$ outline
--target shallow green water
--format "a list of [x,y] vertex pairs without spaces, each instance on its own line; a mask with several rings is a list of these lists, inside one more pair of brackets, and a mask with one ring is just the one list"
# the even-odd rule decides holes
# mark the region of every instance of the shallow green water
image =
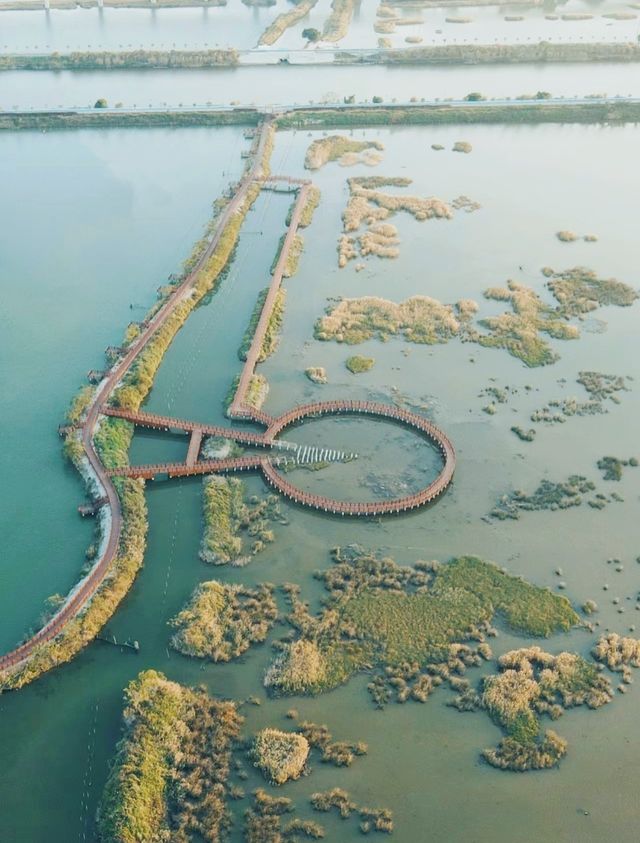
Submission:
[[[376,169],[329,166],[313,175],[323,194],[297,275],[289,281],[283,335],[277,353],[260,368],[272,383],[266,409],[277,413],[298,402],[333,396],[416,401],[453,438],[460,460],[453,488],[436,506],[405,517],[357,524],[282,505],[290,526],[276,526],[277,540],[244,569],[209,568],[199,561],[201,480],[149,485],[150,532],[145,568],[107,630],[141,641],[139,656],[96,641],[78,659],[18,693],[0,696],[0,840],[66,843],[93,839],[92,820],[119,729],[122,687],[144,667],[158,668],[177,681],[206,684],[213,692],[238,699],[258,694],[264,705],[245,708],[249,729],[279,723],[293,704],[304,718],[327,723],[337,738],[366,740],[370,753],[347,771],[317,765],[310,776],[285,788],[304,816],[307,794],[331,786],[345,787],[358,802],[394,809],[397,841],[634,841],[637,837],[636,763],[639,749],[637,688],[598,712],[570,711],[553,727],[570,741],[569,754],[558,771],[524,775],[501,773],[479,763],[479,750],[498,741],[499,732],[483,713],[463,715],[445,705],[449,692],[441,689],[427,704],[390,705],[383,714],[370,708],[363,677],[317,699],[266,700],[260,684],[270,647],[256,647],[238,663],[202,666],[167,651],[167,624],[199,580],[298,582],[314,607],[322,594],[311,572],[328,565],[330,547],[353,541],[382,549],[402,562],[476,552],[541,585],[557,586],[559,565],[572,601],[598,600],[600,625],[623,632],[639,617],[633,608],[640,583],[639,474],[630,469],[620,484],[604,484],[594,466],[598,456],[638,454],[638,308],[605,308],[594,315],[609,323],[604,334],[584,330],[579,342],[552,342],[562,359],[550,368],[530,370],[505,353],[456,342],[432,347],[370,341],[354,350],[377,358],[372,371],[355,377],[346,372],[344,360],[354,349],[313,340],[313,324],[332,296],[376,294],[397,300],[420,292],[447,301],[480,296],[483,289],[514,277],[544,292],[540,266],[567,267],[582,263],[638,286],[634,250],[638,130],[634,127],[475,127],[367,132],[385,144],[384,162]],[[3,645],[9,646],[33,621],[44,596],[73,582],[90,529],[73,512],[82,488],[60,459],[55,430],[71,392],[130,318],[129,303],[149,304],[156,286],[178,266],[232,168],[238,169],[238,132],[196,131],[21,136],[10,170],[0,154],[9,225],[0,230],[6,330],[2,331],[5,460],[0,587]],[[217,294],[191,317],[163,362],[148,408],[220,422],[222,398],[239,365],[236,351],[259,289],[264,286],[286,212],[287,199],[265,195],[248,218],[231,272]],[[366,270],[338,269],[335,249],[346,196],[345,177],[360,174],[411,175],[414,192],[450,199],[464,193],[484,206],[476,213],[423,223],[398,215],[402,255],[395,261],[368,260]],[[561,479],[574,472],[586,474],[608,492],[613,487],[626,498],[598,513],[585,506],[565,513],[531,513],[514,523],[483,522],[496,497],[514,486],[532,491],[542,477]],[[508,429],[551,398],[583,394],[575,379],[582,368],[636,377],[607,415],[570,419],[565,425],[539,429],[535,443],[521,443]],[[301,174],[307,133],[278,135],[273,170]],[[185,441],[137,435],[132,455],[136,462],[184,453]],[[491,418],[481,411],[490,377],[518,393]],[[544,643],[551,649],[587,652],[595,636],[579,630]],[[359,840],[357,824],[322,818],[332,840]],[[560,227],[599,234],[598,243],[559,244],[553,235]],[[434,153],[430,143],[472,142],[473,154]],[[375,424],[361,428],[362,450],[373,453],[382,443]],[[304,376],[306,366],[325,366],[330,384],[314,386]],[[494,643],[497,654],[523,641],[503,633]],[[342,434],[326,420],[314,423],[324,436]],[[81,188],[67,177],[83,161]],[[625,571],[616,574],[605,560],[621,557]],[[311,423],[290,432],[301,439],[314,431]],[[264,488],[257,476],[248,482],[251,491]],[[610,601],[620,596],[624,615]],[[247,789],[260,784],[252,772]]]

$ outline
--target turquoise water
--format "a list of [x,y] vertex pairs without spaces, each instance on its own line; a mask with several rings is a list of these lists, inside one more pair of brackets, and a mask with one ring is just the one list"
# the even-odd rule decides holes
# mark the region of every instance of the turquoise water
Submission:
[[[316,699],[266,700],[260,682],[271,655],[268,645],[255,647],[239,663],[203,666],[168,651],[167,621],[181,608],[197,581],[218,577],[230,582],[296,581],[315,608],[322,593],[311,573],[329,564],[329,548],[352,541],[384,550],[402,563],[476,552],[541,585],[557,588],[559,564],[572,601],[598,600],[600,627],[625,632],[638,616],[633,607],[639,583],[640,532],[636,516],[640,476],[629,468],[620,484],[604,484],[594,466],[598,456],[638,454],[634,418],[640,409],[637,308],[604,308],[594,315],[608,323],[606,332],[594,332],[588,321],[578,342],[551,342],[562,358],[553,366],[531,370],[507,353],[454,342],[432,347],[370,341],[354,348],[313,340],[313,325],[332,297],[375,294],[397,301],[419,292],[450,303],[516,277],[544,294],[540,266],[567,267],[582,263],[638,286],[635,240],[638,127],[461,127],[354,132],[386,145],[379,168],[328,166],[312,175],[322,192],[321,205],[309,230],[299,272],[287,282],[287,306],[279,349],[260,369],[272,383],[265,409],[277,413],[296,403],[330,396],[406,400],[418,405],[453,437],[460,460],[453,488],[437,505],[406,517],[359,523],[330,518],[282,504],[291,525],[276,525],[277,540],[244,569],[208,568],[196,557],[201,534],[199,478],[149,485],[150,532],[145,567],[107,631],[141,641],[139,656],[98,641],[71,663],[19,692],[0,696],[0,840],[62,843],[93,838],[92,820],[119,730],[122,687],[144,667],[158,668],[177,681],[206,684],[214,693],[239,699],[258,694],[263,706],[245,708],[248,729],[287,723],[283,713],[294,704],[303,718],[327,723],[337,738],[367,740],[370,754],[345,771],[318,764],[310,776],[285,788],[305,816],[308,794],[334,785],[348,789],[357,802],[393,808],[399,843],[421,840],[521,843],[537,840],[633,843],[636,838],[637,688],[598,712],[570,711],[553,727],[570,741],[569,754],[558,770],[529,775],[502,774],[479,763],[479,750],[498,741],[499,732],[483,713],[463,715],[445,705],[450,693],[442,689],[425,705],[392,705],[382,714],[368,704],[365,676]],[[62,463],[55,431],[70,395],[132,317],[129,304],[149,305],[157,287],[179,264],[207,218],[210,202],[239,168],[240,133],[224,129],[3,136],[0,140],[5,228],[0,229],[3,287],[2,375],[10,410],[2,418],[10,518],[3,510],[0,605],[6,647],[34,621],[44,596],[73,582],[90,529],[73,512],[82,487]],[[282,230],[288,200],[266,194],[247,218],[234,263],[219,291],[190,318],[163,362],[148,405],[151,410],[221,422],[221,401],[239,365],[236,351]],[[336,245],[349,175],[406,175],[414,178],[413,192],[450,199],[464,193],[483,205],[477,212],[423,223],[398,215],[401,256],[392,262],[369,258],[363,271],[337,268]],[[513,523],[483,522],[496,497],[514,486],[532,490],[542,477],[562,479],[572,472],[584,473],[608,491],[614,486],[626,499],[599,512],[583,507],[564,513],[532,513]],[[582,368],[636,377],[607,415],[579,418],[539,431],[534,444],[521,443],[508,429],[551,398],[582,393],[574,378]],[[272,170],[300,174],[310,135],[303,132],[278,135]],[[132,457],[137,461],[184,452],[184,441],[136,435]],[[491,378],[518,391],[492,418],[481,411]],[[579,630],[544,643],[548,649],[587,652],[596,636]],[[385,472],[385,442],[375,424],[359,432],[362,446]],[[360,840],[357,825],[322,816],[330,840]],[[553,236],[560,227],[599,234],[598,243],[561,244]],[[353,352],[376,357],[374,369],[355,378],[343,366]],[[325,366],[330,384],[316,387],[304,376],[306,366]],[[324,420],[313,438],[342,437],[340,427]],[[494,644],[497,655],[523,642],[503,632]],[[474,151],[465,157],[448,151],[455,140],[470,140]],[[624,561],[624,571],[616,574],[605,561],[614,555]],[[257,476],[248,482],[250,492],[264,489]],[[612,598],[619,597],[626,614],[618,614]],[[247,791],[261,783],[252,770]],[[435,154],[430,144],[442,142],[447,151]],[[312,435],[311,423],[291,433]]]

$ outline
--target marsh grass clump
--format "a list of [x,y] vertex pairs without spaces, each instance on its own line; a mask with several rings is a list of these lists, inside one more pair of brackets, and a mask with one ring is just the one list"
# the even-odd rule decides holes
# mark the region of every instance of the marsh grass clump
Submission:
[[294,6],[276,17],[261,35],[257,46],[271,46],[278,41],[287,29],[294,26],[305,17],[317,4],[318,0],[299,0]]
[[348,792],[340,788],[334,788],[327,791],[314,793],[309,799],[314,810],[325,813],[335,809],[339,814],[342,819],[348,819],[357,809],[357,805],[350,797]]
[[512,426],[511,431],[522,441],[531,442],[535,439],[536,431],[533,427],[527,430],[519,426]]
[[[411,180],[403,177],[375,177],[355,177],[348,179],[349,199],[342,216],[343,222],[343,234],[339,242],[339,266],[343,267],[351,259],[356,258],[359,252],[362,257],[372,254],[386,258],[395,258],[399,256],[397,228],[385,222],[392,214],[403,211],[410,214],[419,221],[435,218],[444,218],[449,219],[454,215],[448,204],[434,197],[425,198],[395,193],[381,192],[383,187],[403,188],[411,184]],[[364,224],[366,230],[350,238],[349,235],[359,231]]]
[[625,667],[640,668],[640,640],[621,636],[615,633],[608,633],[600,637],[592,650],[592,654],[595,660],[607,666],[611,671],[623,672]]
[[[299,227],[304,228],[308,227],[312,222],[315,211],[319,204],[321,197],[321,190],[314,185],[311,185],[308,191],[307,199],[301,213]],[[292,204],[290,212],[288,215],[286,224],[289,225],[291,218],[291,213],[294,207]]]
[[362,742],[333,741],[332,736],[327,726],[305,721],[299,724],[299,732],[305,737],[312,748],[321,751],[321,762],[330,763],[336,766],[351,766],[356,757],[367,754],[367,745]]
[[277,605],[273,597],[273,587],[265,583],[254,588],[212,581],[198,584],[187,605],[169,624],[178,630],[171,638],[171,646],[182,654],[225,662],[242,655],[252,644],[263,642],[278,617]]
[[620,399],[618,393],[622,391],[630,391],[624,378],[621,376],[600,373],[592,371],[581,371],[577,380],[584,388],[594,400],[603,401],[608,399],[616,403],[620,403]]
[[628,285],[613,278],[606,279],[598,277],[595,272],[584,267],[575,267],[561,272],[545,269],[548,288],[559,303],[558,310],[561,316],[570,317],[580,316],[594,310],[600,306],[615,306],[624,307],[632,305],[638,297],[638,292]]
[[470,142],[464,141],[456,141],[452,147],[452,151],[462,153],[468,154],[472,152],[473,147]]
[[305,374],[310,381],[317,384],[326,384],[328,381],[327,373],[324,367],[309,367],[305,370]]
[[561,230],[556,233],[556,238],[562,242],[576,242],[579,238],[575,232],[567,230]]
[[513,312],[485,318],[479,321],[480,326],[488,329],[490,334],[477,334],[473,337],[481,346],[503,348],[530,367],[547,365],[556,361],[558,357],[551,349],[548,343],[539,334],[544,333],[553,338],[566,340],[579,338],[579,333],[576,327],[569,324],[562,318],[555,316],[553,310],[546,305],[532,289],[510,280],[505,288],[490,288],[484,292],[485,299],[510,302]]
[[304,165],[306,169],[313,170],[319,169],[326,164],[333,161],[339,161],[345,154],[358,154],[368,150],[384,151],[384,145],[378,141],[356,141],[341,135],[332,135],[312,141],[306,153]]
[[533,494],[529,495],[519,489],[501,497],[491,512],[491,516],[500,520],[511,519],[519,519],[521,511],[560,510],[582,505],[583,501],[583,495],[595,491],[595,484],[582,475],[572,475],[566,481],[558,482],[543,480]]
[[266,728],[256,734],[252,745],[251,754],[255,766],[259,768],[270,782],[281,785],[290,780],[299,778],[304,771],[309,753],[309,744],[305,737],[297,733],[285,732],[272,728]]
[[125,692],[125,709],[123,715],[123,736],[118,745],[98,811],[99,839],[107,841],[149,841],[173,838],[184,839],[194,834],[204,840],[220,840],[230,823],[227,805],[231,755],[243,721],[232,702],[223,702],[210,697],[203,691],[190,689],[168,680],[159,672],[147,670],[129,684]]
[[[264,684],[275,693],[321,693],[347,681],[355,672],[376,667],[383,671],[368,687],[376,705],[388,701],[394,691],[401,702],[410,698],[423,702],[442,678],[463,674],[468,667],[478,666],[491,650],[480,648],[490,621],[498,614],[514,630],[537,636],[549,636],[553,631],[567,630],[580,620],[567,599],[508,575],[492,564],[473,557],[460,557],[434,571],[399,566],[390,558],[381,558],[357,548],[337,550],[333,567],[317,575],[328,593],[322,613],[313,616],[295,591],[288,594],[291,610],[287,619],[300,637],[279,645],[280,651],[267,672]],[[477,649],[466,643],[471,636],[479,642]]]
[[618,458],[610,456],[606,456],[599,459],[597,463],[597,468],[602,472],[604,481],[621,481],[623,474],[623,469],[629,466],[636,467],[638,463],[637,459],[633,457],[628,460],[622,460]]
[[466,312],[426,296],[415,296],[399,304],[379,297],[365,297],[357,299],[343,299],[315,324],[315,338],[322,340],[333,340],[353,345],[374,338],[385,340],[394,335],[402,335],[407,341],[424,344],[444,343],[462,332],[468,318]]
[[365,357],[359,355],[355,355],[348,358],[345,362],[346,368],[353,374],[363,373],[369,371],[375,363],[375,358]]
[[260,788],[253,793],[253,803],[250,808],[245,811],[245,822],[243,832],[244,840],[248,843],[278,843],[284,839],[282,833],[282,822],[283,816],[295,810],[292,800],[285,797],[273,797],[264,790]]
[[542,733],[538,717],[545,714],[556,720],[568,708],[585,705],[591,708],[599,708],[612,700],[611,682],[600,673],[596,664],[572,653],[564,652],[554,656],[535,647],[506,652],[498,661],[500,674],[485,677],[482,684],[481,703],[491,717],[506,733],[506,737],[496,749],[487,750],[482,754],[488,762],[496,767],[521,771],[548,768],[556,765],[566,752],[567,742],[551,732]]
[[333,42],[337,42],[346,36],[352,19],[356,3],[356,0],[332,0],[331,7],[331,12],[325,23],[322,34],[322,40]]
[[[230,563],[234,565],[246,564],[252,554],[256,552],[255,543],[260,541],[262,546],[274,541],[274,535],[268,525],[269,521],[280,520],[281,514],[277,495],[270,495],[253,503],[246,503],[244,483],[237,478],[228,478],[215,475],[210,475],[203,480],[203,509],[204,531],[199,555],[202,560],[211,564],[222,565]],[[243,537],[244,533],[255,541],[253,550],[245,551]]]

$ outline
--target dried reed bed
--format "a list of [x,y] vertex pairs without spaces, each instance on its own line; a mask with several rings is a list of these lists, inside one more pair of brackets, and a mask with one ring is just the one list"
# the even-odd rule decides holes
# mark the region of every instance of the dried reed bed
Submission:
[[265,728],[256,734],[251,751],[251,757],[254,763],[271,783],[281,785],[290,780],[298,779],[304,771],[310,748],[307,739],[303,736],[294,732],[286,732],[272,728]]
[[329,162],[341,159],[344,155],[352,153],[361,153],[369,149],[380,151],[384,151],[384,145],[377,141],[356,141],[341,135],[332,135],[312,141],[306,153],[304,165],[306,169],[315,170],[320,168]]
[[316,323],[315,336],[319,339],[356,344],[375,337],[384,340],[400,333],[407,341],[430,344],[446,342],[460,332],[462,323],[472,311],[471,302],[461,302],[461,310],[426,296],[416,296],[398,304],[378,297],[365,297],[357,299],[343,299],[325,316]]
[[273,597],[273,586],[261,584],[252,589],[244,586],[210,581],[201,583],[195,589],[187,605],[170,621],[170,625],[177,630],[171,639],[171,646],[182,654],[200,658],[207,658],[214,662],[227,662],[243,654],[252,644],[264,641],[278,616],[277,606]]

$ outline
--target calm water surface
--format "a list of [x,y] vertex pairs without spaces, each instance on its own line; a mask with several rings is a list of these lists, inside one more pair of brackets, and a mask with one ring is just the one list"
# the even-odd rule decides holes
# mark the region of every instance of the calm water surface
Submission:
[[[328,166],[313,175],[323,194],[297,275],[287,282],[287,306],[279,351],[260,368],[272,383],[266,409],[273,412],[319,397],[402,398],[418,404],[451,435],[460,456],[454,487],[436,506],[406,517],[361,524],[283,506],[291,525],[276,528],[278,540],[244,569],[208,568],[198,560],[201,480],[152,485],[149,490],[150,529],[145,568],[108,629],[119,638],[135,637],[142,645],[138,657],[97,641],[75,661],[16,694],[1,696],[0,840],[62,843],[93,838],[92,820],[119,728],[122,687],[144,667],[159,668],[178,681],[206,684],[213,692],[238,699],[257,693],[264,705],[246,709],[249,729],[281,723],[292,700],[265,700],[260,681],[271,650],[257,646],[240,663],[202,666],[168,652],[166,621],[178,611],[199,580],[298,582],[314,607],[322,594],[311,572],[328,565],[330,547],[352,541],[381,548],[402,562],[476,552],[541,585],[558,586],[554,569],[561,564],[571,600],[597,599],[601,625],[624,633],[637,617],[632,604],[640,584],[640,531],[636,515],[640,476],[629,470],[617,488],[626,499],[597,513],[585,506],[566,513],[532,513],[511,524],[482,522],[496,497],[514,486],[532,490],[542,477],[561,479],[576,471],[601,482],[594,461],[607,452],[624,458],[638,452],[635,420],[640,410],[637,308],[604,308],[596,315],[608,324],[602,334],[586,330],[578,342],[553,344],[562,357],[554,366],[531,370],[506,353],[458,343],[431,347],[369,341],[355,350],[377,358],[373,370],[356,378],[343,367],[353,348],[313,340],[313,325],[331,297],[372,294],[398,300],[420,292],[450,303],[516,277],[544,294],[540,267],[584,264],[638,286],[637,262],[631,249],[636,226],[638,128],[630,127],[462,127],[354,132],[385,143],[384,161],[376,170]],[[70,395],[107,343],[116,341],[131,315],[129,304],[149,304],[157,285],[179,266],[222,185],[239,170],[237,131],[183,130],[10,136],[1,137],[3,174],[2,280],[5,292],[2,359],[3,395],[10,396],[2,420],[5,443],[5,503],[0,598],[3,644],[8,647],[34,620],[43,597],[72,583],[91,529],[73,513],[82,487],[61,461],[55,430]],[[431,839],[439,841],[636,841],[638,817],[635,774],[639,749],[637,689],[598,712],[569,711],[555,727],[571,744],[560,770],[520,777],[479,765],[479,750],[498,741],[499,732],[482,713],[463,715],[445,705],[449,692],[443,689],[424,705],[390,706],[383,714],[370,708],[363,676],[327,696],[293,701],[303,718],[327,723],[338,738],[367,740],[370,754],[347,771],[317,765],[311,776],[286,787],[304,817],[309,793],[332,786],[346,787],[357,802],[392,807],[399,843]],[[164,359],[148,408],[215,421],[222,420],[221,400],[240,364],[235,353],[283,228],[288,200],[266,194],[247,218],[234,264],[219,292],[194,313]],[[417,222],[402,215],[394,219],[401,237],[401,258],[387,262],[370,258],[364,271],[337,268],[335,248],[347,195],[345,177],[364,173],[413,177],[412,192],[451,199],[463,193],[483,204],[481,210],[446,221]],[[551,398],[582,393],[574,379],[581,368],[630,375],[637,380],[608,415],[580,418],[539,431],[534,444],[521,443],[508,429]],[[272,169],[301,175],[307,132],[279,134]],[[135,461],[184,452],[185,442],[137,435],[132,456]],[[491,380],[516,392],[493,418],[481,412],[486,400],[477,395]],[[544,642],[548,649],[587,652],[595,636],[579,631]],[[360,429],[361,447],[385,469],[385,445],[375,424]],[[360,840],[357,825],[322,816],[330,840]],[[561,244],[553,236],[560,227],[599,234],[598,243]],[[306,366],[325,366],[330,384],[314,386],[304,376]],[[342,436],[340,426],[324,420],[313,437]],[[471,141],[474,153],[466,156],[448,152],[454,140]],[[523,642],[503,633],[496,641],[497,654]],[[619,575],[605,561],[613,555],[626,563]],[[618,615],[612,597],[619,596],[627,613]],[[264,489],[257,476],[248,482],[251,492]],[[441,154],[429,149],[434,141],[447,147]],[[312,435],[312,424],[291,432]],[[247,791],[260,783],[251,772]],[[82,162],[82,190],[75,176]]]

